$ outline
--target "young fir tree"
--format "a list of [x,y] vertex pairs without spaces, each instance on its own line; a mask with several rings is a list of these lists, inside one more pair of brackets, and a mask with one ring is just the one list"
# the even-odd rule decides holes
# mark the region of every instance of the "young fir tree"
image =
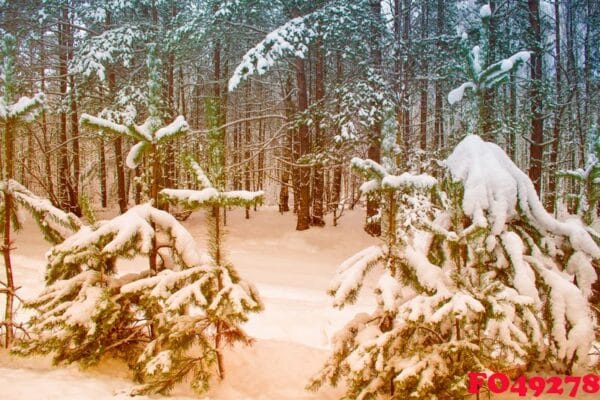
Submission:
[[468,80],[448,93],[448,102],[452,105],[462,100],[466,89],[470,89],[476,95],[478,115],[477,121],[478,133],[486,140],[493,140],[494,118],[492,111],[493,104],[489,104],[490,100],[489,94],[502,84],[508,82],[511,72],[516,70],[521,65],[530,59],[530,51],[521,51],[514,54],[510,57],[496,62],[491,62],[491,55],[486,54],[489,52],[488,40],[490,20],[492,11],[489,4],[482,6],[480,10],[481,24],[479,45],[469,48],[467,34],[463,33],[461,41],[461,49],[466,62],[466,73]]
[[[3,287],[0,292],[6,294],[6,300],[4,318],[2,325],[5,330],[5,338],[4,343],[5,347],[9,347],[11,343],[13,334],[13,307],[16,289],[13,274],[11,256],[12,243],[11,238],[11,227],[17,230],[20,226],[16,215],[16,205],[13,198],[14,190],[19,191],[23,187],[14,182],[16,129],[20,123],[31,121],[35,115],[41,108],[44,102],[44,96],[40,93],[31,98],[27,97],[22,97],[14,103],[15,89],[15,71],[16,41],[13,35],[5,34],[2,45],[2,78],[4,82],[4,93],[0,100],[0,121],[3,125],[2,150],[3,165],[2,172],[2,180],[0,190],[0,210],[1,214],[0,218],[3,228],[1,234],[3,239],[2,248],[6,282],[2,282]],[[29,204],[26,200],[22,200],[25,204]],[[28,196],[22,193],[22,197]]]
[[461,398],[466,395],[467,373],[471,371],[533,371],[548,370],[568,374],[589,366],[589,353],[596,325],[588,303],[596,277],[592,262],[600,257],[600,250],[579,221],[559,222],[545,211],[530,180],[497,145],[482,141],[479,136],[471,135],[463,140],[445,162],[446,175],[438,182],[426,175],[390,175],[384,168],[370,160],[353,159],[353,166],[369,180],[361,188],[366,193],[376,191],[381,194],[385,243],[359,252],[341,265],[330,288],[335,306],[340,308],[356,300],[367,273],[372,270],[380,274],[375,291],[378,305],[373,312],[359,314],[335,336],[333,353],[321,371],[308,387],[315,390],[325,382],[335,385],[344,377],[347,383],[346,399],[373,399],[382,394],[391,399],[422,398]]
[[[149,59],[150,76],[149,117],[141,127],[131,122],[123,125],[88,115],[82,116],[82,123],[139,140],[128,155],[128,166],[135,167],[145,150],[151,150],[152,166],[150,202],[137,206],[110,220],[93,222],[51,249],[47,255],[46,287],[40,296],[26,304],[37,312],[30,321],[31,339],[22,341],[15,352],[22,355],[52,353],[54,362],[76,362],[84,366],[97,364],[105,355],[124,359],[134,371],[136,380],[142,383],[131,393],[166,392],[182,379],[189,378],[191,386],[200,393],[206,390],[215,364],[222,376],[220,343],[223,339],[232,340],[247,339],[237,322],[245,320],[247,311],[259,311],[262,307],[257,292],[251,285],[241,280],[232,268],[213,254],[210,258],[199,251],[190,233],[171,214],[157,208],[160,148],[164,142],[187,131],[187,124],[181,116],[168,126],[160,128],[156,67],[152,53]],[[149,261],[121,271],[120,260],[147,257]]]
[[218,316],[215,323],[216,328],[214,345],[217,353],[217,365],[220,378],[224,376],[223,362],[221,349],[223,339],[228,342],[246,339],[238,324],[247,320],[246,313],[251,312],[257,312],[262,309],[262,305],[255,289],[240,278],[234,266],[226,260],[223,249],[224,229],[220,213],[220,208],[236,206],[241,207],[250,207],[263,202],[264,192],[260,191],[253,192],[244,190],[230,191],[221,191],[215,188],[198,163],[191,158],[186,158],[186,164],[200,187],[200,190],[174,189],[163,189],[160,193],[162,200],[180,205],[191,211],[203,208],[208,209],[207,216],[209,223],[209,241],[208,245],[212,268],[216,271],[217,277],[215,290],[220,298],[214,309]]

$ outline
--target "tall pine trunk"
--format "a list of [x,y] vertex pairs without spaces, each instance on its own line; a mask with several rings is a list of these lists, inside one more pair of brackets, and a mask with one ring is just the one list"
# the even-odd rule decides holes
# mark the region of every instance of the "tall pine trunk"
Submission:
[[541,89],[542,69],[542,42],[539,9],[540,0],[528,0],[528,13],[532,39],[531,68],[531,88],[530,92],[531,128],[530,163],[528,174],[533,183],[537,193],[541,196],[541,185],[543,154],[543,123],[542,106],[543,106]]
[[558,158],[559,144],[561,129],[561,116],[563,110],[562,99],[562,74],[561,51],[560,9],[558,0],[555,0],[554,5],[555,31],[555,67],[556,71],[555,80],[555,89],[556,93],[555,97],[556,105],[554,112],[553,131],[553,141],[551,145],[550,160],[550,166],[548,185],[548,193],[546,205],[549,212],[554,212],[556,207],[557,191],[557,186]]
[[[382,121],[378,120],[370,127],[369,144],[367,151],[367,157],[372,160],[378,163],[381,161],[381,147]],[[381,233],[381,222],[373,219],[379,212],[379,199],[374,196],[367,197],[367,208],[366,213],[367,221],[365,227],[365,232],[378,237]],[[373,44],[371,50],[371,57],[373,65],[377,72],[381,74],[382,62],[381,39],[380,31],[377,25],[373,30]],[[381,2],[377,0],[370,0],[370,4],[371,12],[376,21],[380,22],[381,16]]]
[[[300,231],[309,229],[310,221],[310,169],[307,165],[300,167],[296,167],[298,170],[298,191],[294,193],[298,203],[296,230]],[[304,59],[297,57],[295,59],[295,66],[297,90],[297,113],[304,113],[308,108],[308,101],[305,65]],[[299,147],[298,157],[300,158],[308,154],[310,150],[309,128],[306,122],[300,122],[297,130]]]
[[[429,69],[428,59],[425,57],[422,64],[422,72],[423,77],[420,86],[420,123],[419,127],[420,145],[421,150],[427,150],[427,129],[428,107],[428,89],[429,81],[428,77]],[[421,39],[425,42],[428,30],[428,9],[427,2],[423,2],[421,12]]]
[[[323,131],[321,126],[322,116],[321,118],[325,91],[324,75],[325,71],[325,57],[321,41],[318,39],[315,47],[315,101],[317,105],[317,110],[314,125],[314,153],[319,154],[324,150],[325,141]],[[324,171],[323,164],[317,160],[314,168],[313,191],[313,202],[312,225],[321,226],[325,226],[324,215],[324,206],[323,202],[324,196]]]

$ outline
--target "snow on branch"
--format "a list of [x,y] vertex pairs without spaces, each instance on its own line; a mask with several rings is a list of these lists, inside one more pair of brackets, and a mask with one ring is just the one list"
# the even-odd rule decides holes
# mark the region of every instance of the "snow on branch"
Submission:
[[364,277],[368,270],[382,260],[385,250],[382,246],[370,246],[354,255],[342,263],[338,268],[335,276],[328,289],[328,293],[334,296],[334,306],[338,307],[342,307],[349,302],[351,303],[355,300],[362,285]]
[[277,62],[285,56],[292,55],[303,59],[308,50],[308,46],[312,40],[316,37],[316,32],[306,24],[306,16],[294,18],[270,33],[260,42],[243,56],[241,63],[237,66],[228,84],[229,91],[233,91],[240,83],[243,80],[254,73],[263,74]]
[[462,203],[466,215],[473,219],[487,218],[491,225],[491,233],[497,235],[503,230],[507,222],[520,215],[536,227],[550,233],[568,237],[573,248],[596,259],[600,258],[600,249],[579,220],[558,221],[545,210],[529,177],[518,168],[500,147],[493,143],[485,142],[477,135],[469,135],[459,144],[445,162],[453,177],[464,184],[464,195]]
[[476,92],[477,86],[472,82],[469,81],[464,83],[458,87],[450,91],[448,95],[448,102],[452,105],[462,100],[464,93],[466,89],[471,89]]
[[31,213],[40,228],[49,242],[54,243],[59,243],[72,234],[80,229],[84,225],[77,216],[71,213],[67,213],[56,207],[47,199],[37,196],[15,180],[10,180],[7,182],[2,182],[0,186],[1,191],[7,193],[13,197],[15,201]]
[[372,160],[355,157],[351,160],[351,167],[360,173],[368,180],[361,185],[360,190],[364,194],[379,190],[391,190],[395,191],[404,188],[429,189],[437,184],[437,180],[428,174],[421,174],[417,175],[406,172],[398,176],[389,174],[382,165]]
[[225,192],[220,192],[212,186],[201,190],[181,189],[165,189],[161,190],[160,195],[162,200],[175,204],[181,204],[190,210],[217,205],[218,206],[236,205],[241,206],[252,206],[256,204],[260,204],[264,198],[264,191],[251,191],[241,190]]
[[547,269],[533,258],[529,258],[538,273],[549,287],[548,300],[545,305],[550,311],[553,323],[551,332],[552,338],[557,348],[557,355],[560,360],[574,360],[576,365],[579,365],[587,360],[591,344],[595,338],[593,318],[590,314],[587,300],[577,286],[562,277],[558,272]]
[[159,129],[154,133],[155,141],[157,143],[161,143],[166,141],[171,140],[186,134],[189,130],[189,126],[184,117],[180,115],[173,122],[166,126]]
[[114,65],[119,63],[126,67],[128,67],[134,58],[134,46],[138,43],[143,43],[146,38],[144,33],[136,27],[129,26],[112,29],[104,32],[96,36],[89,37],[82,41],[69,65],[69,73],[80,74],[87,76],[96,75],[100,81],[106,81],[106,65]]
[[180,115],[172,122],[164,127],[160,127],[161,122],[159,118],[151,116],[141,125],[136,125],[131,118],[132,113],[128,111],[127,124],[119,124],[108,119],[93,116],[84,113],[80,118],[80,125],[95,128],[108,133],[117,134],[138,141],[130,150],[126,158],[126,164],[129,168],[133,169],[137,167],[141,161],[143,155],[150,149],[152,145],[159,145],[182,136],[189,132],[189,126],[184,117]]
[[145,255],[150,254],[153,240],[158,240],[156,229],[166,236],[173,253],[175,261],[187,267],[195,266],[202,263],[203,259],[197,249],[193,238],[185,228],[172,216],[164,211],[153,208],[148,203],[133,207],[123,214],[107,221],[100,221],[96,227],[86,227],[51,249],[47,256],[49,276],[54,278],[62,276],[59,272],[56,276],[52,271],[56,268],[61,268],[65,265],[69,266],[86,265],[92,268],[99,268],[103,259],[121,257],[133,257],[139,254]]
[[200,184],[202,189],[212,188],[213,186],[209,179],[201,167],[198,162],[191,157],[185,157],[184,161],[189,170],[193,172],[195,180]]
[[87,127],[95,128],[105,132],[117,134],[130,138],[139,140],[140,138],[132,132],[127,126],[120,124],[114,122],[104,118],[97,117],[84,113],[80,116],[80,125]]
[[17,102],[13,104],[6,107],[5,118],[10,118],[14,119],[21,118],[27,121],[31,120],[36,114],[43,106],[45,102],[45,95],[42,93],[38,93],[31,98],[26,96],[21,97]]

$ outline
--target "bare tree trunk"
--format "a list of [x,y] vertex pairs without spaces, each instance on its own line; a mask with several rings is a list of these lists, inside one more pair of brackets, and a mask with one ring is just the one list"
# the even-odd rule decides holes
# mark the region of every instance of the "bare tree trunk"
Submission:
[[[281,164],[281,183],[279,195],[279,212],[289,212],[289,188],[291,175],[290,166],[285,162],[291,162],[295,159],[293,158],[294,148],[294,127],[288,127],[286,131],[283,156],[283,161]],[[288,75],[285,85],[284,102],[285,111],[287,122],[290,124],[294,116],[294,105],[292,99],[292,94],[293,90],[291,77]]]
[[[421,150],[427,150],[427,129],[428,107],[428,88],[429,82],[428,77],[429,67],[427,58],[424,58],[422,69],[422,73],[423,77],[421,82],[420,95],[420,146]],[[422,4],[421,17],[421,38],[424,42],[427,37],[428,27],[428,4],[425,0]]]
[[107,202],[108,198],[107,187],[107,179],[106,160],[105,145],[104,138],[100,136],[99,143],[99,165],[100,169],[99,174],[100,186],[101,204],[102,208],[106,208],[108,206]]
[[408,165],[409,159],[408,155],[411,153],[412,145],[410,98],[411,91],[408,89],[412,78],[413,71],[411,57],[409,53],[411,49],[411,26],[412,4],[412,0],[403,0],[403,15],[402,38],[405,48],[405,61],[403,67],[403,87],[401,99],[401,114],[403,142],[404,164],[405,168]]
[[[250,148],[252,140],[251,129],[251,122],[249,119],[251,116],[251,107],[250,103],[251,87],[251,83],[250,81],[247,82],[246,99],[246,105],[245,116],[247,120],[244,123],[245,128],[244,135],[244,190],[251,190],[251,182],[252,164]],[[250,218],[250,207],[246,205],[245,210],[245,218],[248,219]]]
[[[54,184],[52,170],[52,162],[50,148],[50,137],[48,133],[48,127],[46,113],[44,108],[41,109],[41,123],[43,147],[44,167],[46,182],[45,180],[47,194],[55,206],[59,205],[56,201],[56,197],[54,191]],[[42,92],[46,92],[46,78],[45,74],[46,64],[46,57],[45,46],[43,42],[44,28],[42,28],[40,32],[40,87]]]
[[[315,101],[317,105],[317,117],[315,118],[314,129],[315,135],[314,152],[318,154],[324,150],[324,134],[320,125],[322,120],[321,115],[321,107],[324,107],[323,103],[325,92],[324,76],[325,70],[325,58],[321,41],[318,40],[315,47],[316,56],[315,71]],[[313,210],[311,223],[315,226],[325,226],[323,201],[324,191],[324,178],[323,165],[318,161],[314,167],[313,190]]]
[[555,0],[554,5],[555,29],[555,65],[556,73],[555,77],[556,103],[556,108],[554,112],[553,131],[553,141],[551,146],[550,161],[550,170],[548,184],[548,195],[546,205],[549,212],[554,212],[556,206],[557,190],[557,180],[558,164],[557,166],[559,144],[561,129],[561,116],[563,108],[562,103],[562,74],[561,51],[560,16],[559,1]]
[[[6,189],[4,195],[4,225],[2,250],[6,276],[6,300],[4,322],[6,330],[5,337],[5,347],[9,348],[11,344],[13,335],[13,307],[15,292],[16,288],[14,282],[11,258],[12,241],[11,240],[11,225],[12,197]],[[13,178],[14,174],[14,138],[13,123],[10,118],[5,121],[4,148],[5,152],[4,157],[4,166],[5,172],[4,177],[7,181]],[[11,102],[10,93],[7,100]]]
[[[440,77],[436,78],[434,88],[435,94],[434,117],[434,146],[436,150],[440,150],[443,145],[444,140],[443,139],[444,134],[443,131],[443,101],[444,95]],[[441,48],[443,44],[440,38],[444,32],[444,16],[445,18],[444,0],[437,0],[437,16],[436,31],[438,38],[437,47]]]
[[[333,225],[337,227],[338,214],[338,210],[341,198],[342,182],[342,167],[340,164],[342,160],[338,160],[338,164],[334,167],[332,187],[332,197],[331,206],[333,210]],[[343,80],[343,67],[341,53],[339,50],[336,54],[336,82],[339,86]],[[336,111],[338,114],[341,110],[341,99],[338,97],[336,104]]]
[[[376,162],[381,162],[381,145],[382,121],[376,121],[371,128],[369,140],[369,146],[367,150],[367,157]],[[370,196],[367,200],[367,208],[366,213],[367,221],[365,227],[365,231],[370,234],[377,236],[381,234],[381,223],[372,219],[379,211],[379,198],[375,196]],[[374,36],[374,42],[371,51],[371,55],[374,66],[381,73],[382,63],[381,40],[379,29],[375,27]],[[376,20],[380,22],[381,14],[381,2],[376,0],[371,0],[370,3],[371,12]]]
[[[298,191],[294,193],[294,197],[298,199],[297,221],[296,230],[304,230],[309,229],[310,221],[310,168],[306,167],[298,168]],[[308,108],[307,85],[304,59],[296,57],[295,63],[298,103],[297,111],[301,113],[305,112]],[[300,158],[307,154],[310,149],[309,129],[305,122],[301,122],[298,127],[299,155]]]
[[[59,176],[59,192],[60,206],[62,209],[70,211],[69,184],[70,170],[68,162],[67,121],[67,115],[63,108],[59,114],[59,140],[60,146],[58,154]],[[67,98],[68,94],[68,71],[67,67],[68,59],[68,46],[69,42],[68,37],[69,24],[68,9],[66,3],[61,10],[61,19],[58,27],[59,65],[59,91],[63,100]]]
[[574,95],[574,101],[571,105],[575,108],[571,112],[575,119],[575,126],[571,128],[575,134],[578,142],[577,150],[578,166],[582,166],[585,161],[585,134],[582,122],[580,95],[579,76],[575,51],[577,31],[577,23],[575,15],[575,4],[570,0],[566,0],[566,30],[567,72],[566,77],[569,84],[569,89]]
[[[175,56],[174,52],[170,50],[167,57],[166,76],[167,107],[168,107],[167,113],[170,118],[174,118],[176,114],[175,103],[175,91],[174,72]],[[176,183],[175,168],[175,145],[172,141],[166,144],[164,187],[174,188]],[[171,24],[177,15],[177,8],[174,1],[171,4],[171,20],[169,25]],[[163,207],[169,207],[166,203]]]
[[533,41],[533,46],[531,56],[531,80],[532,82],[530,95],[531,107],[531,138],[529,176],[534,184],[537,193],[541,196],[541,184],[543,153],[543,126],[541,82],[542,76],[542,51],[541,32],[539,12],[539,0],[528,0],[528,12]]
[[[494,142],[496,141],[495,134],[497,128],[493,110],[493,106],[495,99],[495,88],[485,88],[481,98],[482,100],[479,109],[480,114],[479,119],[481,135],[484,140]],[[494,16],[495,8],[495,2],[491,0],[488,3],[492,12],[489,18],[487,45],[487,51],[485,55],[486,59],[486,65],[490,65],[495,61],[496,45],[496,17]]]

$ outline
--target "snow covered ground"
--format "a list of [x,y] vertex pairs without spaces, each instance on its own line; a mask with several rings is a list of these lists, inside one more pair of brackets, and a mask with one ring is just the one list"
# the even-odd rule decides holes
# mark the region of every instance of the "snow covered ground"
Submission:
[[[332,299],[325,293],[337,266],[345,259],[361,249],[378,241],[361,231],[365,211],[346,212],[338,227],[313,228],[303,232],[295,232],[295,219],[292,214],[280,215],[275,208],[262,208],[256,213],[252,213],[250,221],[243,218],[243,210],[228,212],[227,241],[228,257],[238,269],[242,276],[257,285],[266,308],[261,314],[252,315],[246,326],[247,333],[257,339],[251,347],[241,345],[227,350],[225,357],[226,378],[223,382],[214,382],[210,391],[200,399],[211,400],[326,400],[342,397],[343,389],[324,387],[317,394],[303,390],[310,376],[316,373],[328,355],[331,336],[357,311],[371,309],[375,300],[365,295],[372,291],[367,286],[355,305],[338,312],[331,307]],[[96,367],[82,371],[75,365],[56,367],[51,366],[50,358],[14,358],[0,351],[0,399],[14,400],[47,399],[76,400],[125,399],[127,390],[132,387],[127,368],[122,364],[113,360],[107,360]],[[18,293],[25,298],[35,295],[43,287],[44,255],[48,248],[34,224],[28,223],[16,237],[15,272],[17,285],[22,287]],[[197,211],[185,223],[201,245],[205,244],[205,227],[203,213]],[[178,385],[171,395],[175,400],[197,398],[186,385]],[[136,267],[134,259],[121,267],[123,271]],[[20,320],[26,319],[25,313],[20,310]],[[581,399],[596,397],[580,395]],[[561,396],[550,396],[555,400]]]

